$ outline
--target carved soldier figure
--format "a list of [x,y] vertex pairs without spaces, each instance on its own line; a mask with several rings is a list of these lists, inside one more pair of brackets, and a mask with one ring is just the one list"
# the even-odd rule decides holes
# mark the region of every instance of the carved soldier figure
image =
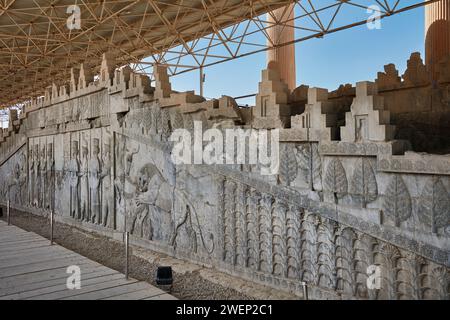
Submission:
[[102,220],[100,209],[100,181],[101,168],[99,156],[100,151],[99,148],[99,139],[93,139],[92,154],[91,158],[89,162],[89,185],[90,195],[91,217],[91,222],[101,224]]
[[33,149],[34,148],[30,147],[29,152],[29,175],[30,179],[28,189],[28,203],[30,207],[33,206],[34,196],[35,182],[34,169],[35,171],[34,162],[34,156]]
[[111,177],[111,154],[110,149],[111,147],[108,139],[104,146],[102,157],[101,175],[102,197],[102,210],[103,226],[114,227],[114,220],[111,215],[113,206],[112,207]]
[[27,170],[26,163],[27,159],[25,154],[23,152],[20,156],[19,169],[19,190],[18,190],[20,198],[19,201],[20,204],[25,204],[26,202],[26,194]]
[[49,191],[48,192],[48,187],[46,184],[47,162],[46,153],[46,145],[44,144],[41,149],[39,161],[40,175],[40,179],[39,200],[39,207],[43,208],[45,207],[45,203],[46,195]]
[[20,204],[20,164],[21,163],[17,162],[14,167],[13,178],[12,186],[13,186],[15,190],[14,197],[14,202],[18,204]]
[[71,158],[69,162],[68,168],[70,191],[70,214],[72,218],[79,218],[79,184],[80,166],[78,158],[79,154],[78,148],[78,144],[77,140],[72,142]]
[[89,161],[88,156],[89,153],[87,143],[82,146],[81,158],[80,175],[80,201],[81,219],[85,221],[90,221],[89,198],[88,165]]
[[114,180],[114,195],[116,207],[115,206],[116,215],[117,219],[121,218],[125,218],[125,196],[124,192],[125,182],[125,173],[124,158],[124,154],[125,146],[124,139],[118,139],[115,149],[116,164],[115,166],[116,172]]
[[53,143],[48,143],[47,147],[46,176],[46,193],[45,208],[48,209],[54,209],[53,207],[54,201],[53,203],[55,189],[54,186],[54,166],[53,147]]
[[33,157],[34,165],[34,184],[33,201],[33,205],[34,207],[38,207],[38,202],[40,186],[40,178],[39,176],[40,172],[39,151],[39,146],[37,143],[34,147]]

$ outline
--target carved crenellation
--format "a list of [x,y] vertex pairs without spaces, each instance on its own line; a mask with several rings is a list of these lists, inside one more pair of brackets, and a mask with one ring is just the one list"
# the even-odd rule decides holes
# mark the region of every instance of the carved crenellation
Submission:
[[262,80],[259,84],[259,89],[256,98],[256,105],[253,112],[252,125],[256,128],[265,128],[269,129],[276,128],[285,128],[290,126],[291,108],[289,104],[290,92],[287,85],[281,80],[278,64],[272,61],[265,70],[262,71]]
[[351,107],[351,111],[346,113],[346,117],[345,126],[340,128],[341,140],[345,142],[387,141],[393,140],[395,136],[395,127],[390,124],[390,112],[385,110],[383,97],[379,96],[377,87],[374,83],[366,82],[359,82],[356,88],[356,97]]
[[319,88],[310,88],[308,91],[308,102],[303,113],[291,118],[291,126],[292,130],[296,130],[300,136],[304,137],[304,141],[323,141],[338,140],[339,137],[338,132],[338,109],[335,103],[327,99],[329,95],[328,90]]

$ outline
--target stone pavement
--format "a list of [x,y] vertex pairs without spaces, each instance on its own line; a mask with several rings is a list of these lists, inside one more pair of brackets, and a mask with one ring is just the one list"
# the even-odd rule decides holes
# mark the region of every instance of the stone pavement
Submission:
[[[132,279],[126,280],[124,275],[58,245],[51,245],[48,240],[34,233],[25,231],[14,226],[9,226],[4,222],[0,220],[0,300],[95,300],[167,300],[176,298],[157,288],[147,283]],[[77,290],[70,290],[67,286],[67,280],[72,274],[67,272],[68,266],[78,266],[81,271],[81,288]]]

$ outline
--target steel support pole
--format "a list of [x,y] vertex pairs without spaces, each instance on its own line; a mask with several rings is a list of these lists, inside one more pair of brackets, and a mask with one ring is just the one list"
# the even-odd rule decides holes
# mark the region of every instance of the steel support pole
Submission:
[[129,277],[129,232],[125,232],[124,236],[125,248],[125,276],[128,281]]
[[199,71],[200,77],[200,96],[204,97],[204,80],[205,80],[203,67],[200,67]]
[[304,282],[302,283],[303,295],[303,299],[305,300],[309,300],[308,293],[308,288],[306,283]]
[[10,216],[11,215],[10,208],[10,191],[8,187],[7,198],[7,220],[8,226],[11,225]]
[[50,244],[53,245],[53,241],[54,227],[54,212],[52,208],[50,211]]

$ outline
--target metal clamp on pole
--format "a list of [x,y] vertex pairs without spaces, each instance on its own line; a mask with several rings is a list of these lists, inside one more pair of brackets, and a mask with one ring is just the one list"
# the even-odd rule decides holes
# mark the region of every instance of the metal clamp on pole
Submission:
[[129,232],[125,232],[124,234],[125,250],[125,276],[128,281],[129,275],[128,276],[129,271]]

